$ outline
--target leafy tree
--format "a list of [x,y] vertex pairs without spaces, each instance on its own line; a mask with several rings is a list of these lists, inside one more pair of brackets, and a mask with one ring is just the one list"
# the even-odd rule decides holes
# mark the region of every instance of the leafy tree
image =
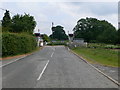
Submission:
[[52,31],[53,33],[49,36],[53,39],[60,40],[67,40],[68,38],[68,37],[65,33],[65,31],[64,31],[62,26],[55,26],[57,27],[52,27]]
[[0,21],[0,32],[2,32],[2,21]]
[[22,22],[22,15],[21,17],[18,13],[17,15],[13,16],[12,21],[12,31],[10,32],[23,32],[24,26]]
[[50,39],[45,33],[42,37],[44,42],[46,41],[47,42],[51,41],[50,40]]
[[6,10],[6,13],[5,11],[4,16],[2,22],[2,30],[5,31],[10,31],[11,29],[11,24],[12,24],[10,15],[8,10]]
[[22,17],[22,21],[24,25],[24,29],[22,29],[26,32],[34,33],[33,32],[33,31],[36,25],[36,20],[35,22],[34,17],[29,15],[30,14],[26,14]]
[[117,39],[116,37],[117,41],[117,42],[115,43],[120,44],[120,29],[118,29],[117,34]]
[[104,20],[98,20],[95,18],[88,18],[84,19],[80,19],[77,23],[78,24],[74,27],[73,31],[74,31],[75,38],[83,38],[86,40],[84,41],[90,42],[94,42],[109,43],[115,43],[116,35],[116,31],[115,27],[111,24]]
[[31,33],[32,34],[34,29],[36,25],[36,20],[35,22],[34,17],[29,15],[30,14],[20,15],[19,14],[15,15],[12,19],[13,24],[12,25],[12,32],[24,32]]

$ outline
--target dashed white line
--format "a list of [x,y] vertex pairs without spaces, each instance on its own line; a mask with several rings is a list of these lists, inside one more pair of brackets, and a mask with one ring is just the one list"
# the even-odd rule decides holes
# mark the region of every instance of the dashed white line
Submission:
[[53,51],[55,51],[55,48],[53,48]]
[[49,60],[48,60],[42,71],[37,79],[37,80],[41,80],[40,79],[42,76],[45,70],[46,69],[49,62]]
[[51,54],[51,58],[53,56],[54,52]]
[[53,45],[52,50],[55,51],[55,47]]
[[0,66],[0,68],[10,64],[15,62],[21,59],[27,57],[25,56],[22,57],[10,62]]

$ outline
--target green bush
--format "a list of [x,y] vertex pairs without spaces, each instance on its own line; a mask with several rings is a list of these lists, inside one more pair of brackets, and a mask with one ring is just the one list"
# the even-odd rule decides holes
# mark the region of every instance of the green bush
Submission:
[[46,45],[65,45],[66,47],[66,42],[62,42],[56,41],[58,42],[51,42],[48,44]]
[[9,33],[3,33],[2,36],[2,55],[3,57],[7,56],[11,56],[21,54],[27,53],[35,49],[36,49],[36,41],[34,37],[30,35],[25,34],[21,34]]

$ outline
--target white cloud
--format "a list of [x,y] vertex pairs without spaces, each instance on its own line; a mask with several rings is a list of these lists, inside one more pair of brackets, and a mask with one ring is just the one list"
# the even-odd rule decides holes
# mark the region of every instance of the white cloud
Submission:
[[1,2],[118,2],[120,0],[99,0],[101,1],[95,0],[1,0]]
[[[118,28],[118,23],[117,25],[118,21],[118,17],[117,12],[114,12],[114,14],[111,10],[111,13],[108,14],[107,12],[108,9],[103,9],[105,10],[106,10],[106,14],[104,10],[104,14],[103,15],[99,15],[97,12],[100,12],[102,9],[103,11],[102,5],[100,8],[100,5],[98,10],[99,10],[100,11],[92,12],[91,9],[91,7],[85,7],[89,5],[81,5],[83,4],[78,5],[67,3],[50,3],[55,6],[57,7],[55,8],[61,9],[59,10],[65,14],[66,14],[71,18],[68,18],[61,20],[61,23],[66,26],[66,32],[68,29],[71,33],[72,31],[72,30],[79,19],[82,18],[91,17],[96,18],[102,20],[106,20],[111,23],[117,28]],[[99,5],[98,2],[97,5],[96,4],[94,8],[93,6],[92,9],[93,9]],[[103,6],[105,7],[104,5],[106,4],[102,3],[101,4],[101,5],[104,4]],[[110,8],[109,8],[110,10],[112,9]],[[97,3],[93,3],[95,4]],[[114,8],[113,6],[112,8]],[[114,4],[115,6],[115,3]],[[117,6],[117,3],[116,4]]]

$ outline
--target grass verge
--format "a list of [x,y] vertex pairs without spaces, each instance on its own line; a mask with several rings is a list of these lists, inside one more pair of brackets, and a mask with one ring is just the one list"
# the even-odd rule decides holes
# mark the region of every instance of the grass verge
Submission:
[[88,61],[92,63],[97,63],[108,66],[116,67],[120,66],[118,64],[118,50],[105,49],[95,48],[97,49],[93,48],[84,48],[76,47],[78,48],[73,48],[72,51],[73,51],[84,58]]

